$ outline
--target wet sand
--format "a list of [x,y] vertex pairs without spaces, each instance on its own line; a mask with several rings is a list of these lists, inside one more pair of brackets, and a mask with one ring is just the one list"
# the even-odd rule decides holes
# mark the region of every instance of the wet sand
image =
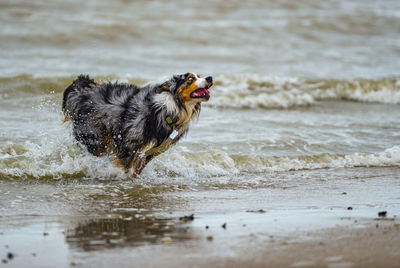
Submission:
[[[115,249],[102,253],[94,254],[87,258],[83,258],[77,262],[83,265],[109,267],[116,264],[126,267],[132,266],[137,267],[397,267],[400,260],[398,246],[400,241],[399,226],[391,220],[357,220],[353,218],[348,223],[327,229],[305,232],[299,231],[284,235],[272,234],[268,231],[264,233],[232,234],[220,234],[211,241],[199,236],[197,241],[193,241],[183,244],[175,244],[144,247],[136,251]],[[355,221],[359,221],[359,224],[349,224]]]
[[[400,242],[400,221],[399,168],[354,168],[348,169],[327,170],[325,174],[335,174],[335,179],[320,176],[323,171],[298,171],[291,174],[308,178],[308,183],[300,184],[288,179],[289,174],[285,173],[285,179],[278,173],[260,182],[258,186],[238,188],[227,185],[226,190],[208,188],[201,185],[173,189],[160,187],[140,187],[132,182],[127,182],[119,188],[124,194],[118,193],[113,187],[124,183],[116,181],[59,182],[47,181],[31,183],[10,180],[1,182],[1,189],[8,189],[1,193],[0,250],[1,265],[5,267],[168,267],[381,267],[396,267],[400,261],[398,246]],[[378,215],[382,210],[387,212],[384,217]]]
[[[92,247],[108,247],[100,250],[90,249],[82,252],[78,250],[61,245],[63,236],[55,229],[51,229],[51,224],[47,225],[51,232],[45,237],[40,231],[16,234],[16,230],[9,232],[15,234],[2,235],[5,239],[3,243],[12,244],[2,250],[3,266],[8,267],[122,267],[397,267],[400,260],[398,246],[400,242],[399,221],[393,218],[383,219],[362,219],[355,217],[344,219],[340,225],[330,228],[304,232],[300,230],[287,234],[281,234],[267,231],[254,233],[244,227],[242,232],[235,231],[228,229],[217,229],[209,232],[191,227],[186,242],[182,236],[178,238],[166,236],[157,243],[152,245],[144,245],[136,247],[127,247],[111,246],[115,241],[100,243],[92,243]],[[15,246],[18,238],[30,241],[22,247]],[[13,259],[8,259],[3,252],[10,252],[14,255]]]

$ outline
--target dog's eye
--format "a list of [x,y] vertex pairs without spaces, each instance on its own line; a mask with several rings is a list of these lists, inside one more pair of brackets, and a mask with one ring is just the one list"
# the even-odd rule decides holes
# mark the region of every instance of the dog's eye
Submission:
[[190,82],[193,82],[194,81],[194,77],[192,77],[188,78],[189,83]]

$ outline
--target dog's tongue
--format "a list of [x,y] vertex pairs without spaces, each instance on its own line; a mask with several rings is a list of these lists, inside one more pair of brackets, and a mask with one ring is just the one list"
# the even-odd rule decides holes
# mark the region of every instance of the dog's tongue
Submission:
[[200,89],[199,89],[194,92],[193,92],[191,96],[194,97],[200,97],[209,96],[210,94],[210,93],[206,88],[202,88]]
[[202,89],[198,91],[200,95],[209,95],[210,94],[208,90],[205,88]]

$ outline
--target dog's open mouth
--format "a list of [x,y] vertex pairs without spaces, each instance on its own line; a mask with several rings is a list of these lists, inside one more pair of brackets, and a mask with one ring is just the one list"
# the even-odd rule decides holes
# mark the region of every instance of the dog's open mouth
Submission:
[[210,97],[210,91],[209,93],[208,88],[202,88],[198,89],[192,92],[190,96],[192,97],[190,98],[202,98],[209,99]]

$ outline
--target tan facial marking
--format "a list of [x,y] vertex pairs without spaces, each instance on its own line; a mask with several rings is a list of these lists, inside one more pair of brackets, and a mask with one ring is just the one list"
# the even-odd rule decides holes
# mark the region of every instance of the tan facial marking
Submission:
[[170,87],[170,83],[167,81],[168,82],[164,82],[159,88],[157,88],[156,92],[159,93],[163,92],[164,91],[168,91],[169,87]]
[[[190,73],[186,79],[186,80],[180,87],[178,91],[179,96],[180,96],[183,103],[184,103],[191,100],[192,99],[190,95],[193,91],[198,89],[198,87],[195,82],[196,82],[196,76],[192,73]],[[190,78],[194,78],[194,79],[191,83],[189,80]]]

